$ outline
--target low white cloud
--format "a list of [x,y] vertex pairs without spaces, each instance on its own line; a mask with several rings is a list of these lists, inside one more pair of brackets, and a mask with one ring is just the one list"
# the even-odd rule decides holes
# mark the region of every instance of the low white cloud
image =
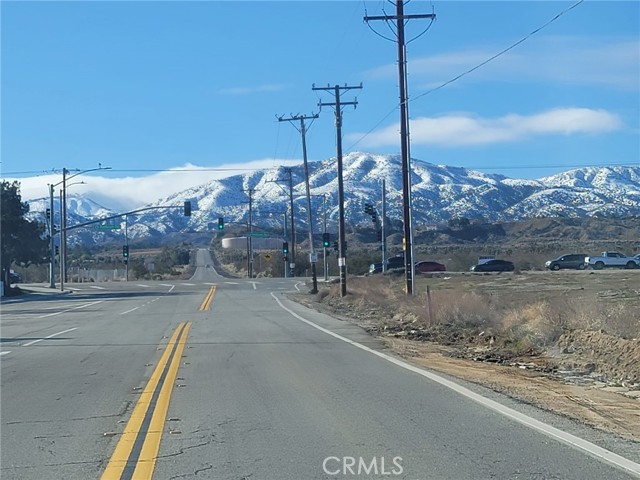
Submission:
[[[483,118],[467,113],[456,113],[435,117],[422,117],[411,120],[410,125],[411,142],[417,144],[427,144],[448,147],[483,145],[517,141],[536,135],[570,134],[595,134],[609,132],[621,128],[622,123],[618,116],[607,111],[584,108],[558,108],[531,115],[509,114],[501,117],[491,118]],[[363,138],[363,134],[356,133],[347,136],[349,140],[354,141],[361,139],[358,143],[365,147],[379,147],[399,144],[399,124],[394,125],[373,132]]]
[[[188,164],[168,170],[141,177],[128,176],[119,178],[100,176],[91,173],[73,178],[68,183],[67,195],[85,195],[106,207],[118,211],[128,211],[156,201],[175,193],[215,180],[256,170],[301,164],[302,160],[261,159],[248,162],[223,164],[215,167],[207,167]],[[49,197],[49,184],[55,185],[62,182],[61,174],[48,174],[36,177],[14,178],[6,178],[7,181],[17,180],[20,184],[21,197],[23,201]],[[57,185],[55,190],[56,199],[62,185]],[[80,181],[86,182],[84,184],[76,183]]]

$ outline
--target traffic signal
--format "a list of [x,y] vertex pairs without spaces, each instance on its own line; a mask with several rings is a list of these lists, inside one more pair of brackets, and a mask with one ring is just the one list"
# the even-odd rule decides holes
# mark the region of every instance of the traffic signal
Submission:
[[220,230],[224,229],[224,219],[221,217],[219,217],[218,220],[218,229]]
[[328,233],[323,233],[323,247],[325,247],[325,248],[330,246],[330,234]]
[[184,204],[184,216],[191,216],[191,202],[189,201],[185,201]]
[[366,203],[364,209],[365,213],[372,214],[373,210],[373,205],[369,203]]
[[377,240],[380,241],[382,240],[382,229],[378,229],[377,232]]
[[57,244],[55,247],[55,255],[59,255],[59,247]]
[[377,222],[377,213],[374,211],[372,211],[371,214],[372,222],[375,223]]
[[283,242],[282,249],[283,254],[288,254],[289,252],[288,242]]
[[123,249],[122,251],[124,259],[129,257],[129,246],[127,245],[123,245]]
[[50,208],[46,208],[46,219],[50,219],[51,217],[51,210]]
[[339,241],[334,241],[333,244],[333,249],[337,252],[339,251],[338,242]]

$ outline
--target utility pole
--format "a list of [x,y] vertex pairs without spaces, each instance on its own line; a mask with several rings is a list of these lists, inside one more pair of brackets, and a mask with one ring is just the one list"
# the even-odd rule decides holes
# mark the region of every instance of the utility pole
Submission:
[[[125,235],[125,244],[128,248],[129,243],[128,240],[128,215],[124,214],[125,223],[125,227],[124,231]],[[129,281],[129,259],[128,257],[124,259],[125,267],[125,281]]]
[[335,101],[326,103],[319,102],[320,109],[324,106],[329,106],[334,107],[335,115],[337,154],[338,184],[339,227],[338,253],[339,257],[338,262],[340,274],[341,298],[347,295],[346,281],[346,246],[344,216],[344,196],[343,177],[342,138],[342,105],[353,105],[355,109],[357,103],[357,99],[350,102],[341,102],[340,94],[342,90],[346,91],[363,88],[361,83],[359,86],[338,86],[316,87],[312,84],[312,90],[323,90],[334,94]]
[[[305,120],[318,118],[318,113],[310,116],[297,115],[286,118],[282,117],[277,117],[280,122],[285,121],[289,121],[297,128],[301,134],[302,142],[304,169],[307,204],[307,211],[308,233],[310,249],[310,259],[312,274],[312,288],[309,293],[314,294],[318,293],[317,280],[317,271],[316,267],[317,259],[317,253],[315,252],[313,240],[313,226],[311,210],[309,175],[308,166],[306,144],[306,131]],[[294,121],[300,121],[300,128],[296,127]],[[295,243],[292,242],[292,251],[295,251]]]
[[[324,281],[327,282],[328,280],[328,265],[327,252],[327,248],[323,246],[323,259]],[[327,215],[326,206],[326,196],[327,195],[323,194],[323,235],[327,234],[327,220],[326,213]]]
[[252,237],[253,233],[252,216],[252,196],[255,189],[249,188],[247,191],[249,198],[249,208],[247,242],[248,278],[254,278],[253,267],[253,254]]
[[49,222],[50,244],[49,246],[50,250],[50,265],[49,276],[50,288],[55,288],[55,241],[54,236],[55,232],[54,215],[54,185],[50,183],[49,187],[50,201],[50,213]]
[[293,187],[292,171],[291,167],[286,169],[288,175],[289,191],[290,209],[291,231],[291,261],[289,265],[290,269],[290,275],[291,277],[295,276],[295,266],[296,244],[294,210]]
[[400,125],[403,193],[403,213],[405,248],[404,255],[405,263],[406,293],[410,295],[414,293],[414,276],[412,228],[410,161],[409,115],[408,110],[408,96],[406,66],[405,21],[412,19],[435,19],[435,14],[404,15],[404,0],[396,0],[396,16],[387,15],[379,16],[365,16],[364,20],[368,22],[372,20],[396,21],[396,34],[398,50],[398,66],[400,98]]
[[[287,227],[287,219],[286,208],[283,214],[283,237],[285,240],[288,238]],[[287,278],[289,277],[288,264],[288,255],[285,254],[283,257],[284,263],[284,277]]]
[[66,181],[67,169],[63,167],[63,177],[61,195],[62,193],[61,202],[61,243],[59,251],[59,261],[61,265],[61,277],[60,279],[61,291],[64,291],[64,284],[67,280],[66,258],[67,256],[67,241],[66,228],[67,224],[66,219],[67,215],[66,200]]
[[381,231],[381,239],[382,261],[382,268],[383,272],[386,272],[387,252],[386,237],[386,233],[385,229],[386,225],[385,218],[386,220],[386,183],[384,178],[382,181],[382,198]]

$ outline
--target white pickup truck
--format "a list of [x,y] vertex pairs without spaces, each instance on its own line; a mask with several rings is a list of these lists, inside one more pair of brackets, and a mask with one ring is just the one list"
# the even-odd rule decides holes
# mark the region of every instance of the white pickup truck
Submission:
[[625,268],[629,269],[640,268],[640,260],[635,257],[630,257],[618,252],[602,252],[600,256],[591,256],[585,258],[585,263],[594,269],[599,270],[610,267]]

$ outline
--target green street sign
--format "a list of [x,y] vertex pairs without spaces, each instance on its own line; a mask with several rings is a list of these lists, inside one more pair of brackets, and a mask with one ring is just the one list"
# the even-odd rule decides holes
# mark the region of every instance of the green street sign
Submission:
[[115,224],[97,224],[99,225],[95,225],[94,229],[103,231],[110,230],[116,230],[120,229],[120,226]]
[[251,232],[249,235],[253,237],[256,237],[265,238],[269,237],[269,234],[265,232]]

